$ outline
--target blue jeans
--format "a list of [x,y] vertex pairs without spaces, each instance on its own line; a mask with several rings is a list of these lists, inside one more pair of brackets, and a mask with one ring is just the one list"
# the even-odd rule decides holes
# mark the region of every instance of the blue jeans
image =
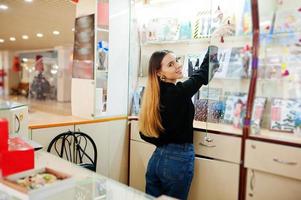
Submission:
[[194,167],[194,149],[193,144],[187,144],[169,144],[156,148],[150,159],[147,167],[146,178],[146,193],[151,195],[157,197],[164,194],[175,198],[182,199],[186,200],[188,195],[191,182],[193,177]]

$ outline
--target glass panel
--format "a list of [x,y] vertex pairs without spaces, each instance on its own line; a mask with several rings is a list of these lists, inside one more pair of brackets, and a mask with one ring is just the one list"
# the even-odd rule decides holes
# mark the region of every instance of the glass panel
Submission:
[[[149,59],[153,52],[160,50],[167,49],[173,51],[176,55],[178,59],[183,65],[183,73],[184,77],[181,81],[185,81],[200,64],[206,52],[209,41],[208,35],[210,19],[208,16],[203,22],[207,30],[196,29],[195,27],[201,25],[196,25],[197,16],[202,15],[202,11],[207,17],[209,14],[211,5],[210,1],[205,1],[191,0],[187,1],[175,0],[171,1],[157,0],[142,1],[136,0],[132,2],[131,16],[130,61],[130,85],[131,114],[137,116],[141,105],[141,97],[143,93],[147,78],[148,63]],[[191,60],[195,66],[188,66]],[[136,78],[138,74],[138,79]]]
[[108,63],[109,57],[108,59],[109,51],[109,0],[98,0],[97,7],[97,14],[98,12],[97,20],[97,24],[96,39],[97,43],[96,62],[96,67],[95,71],[96,77],[96,97],[100,97],[96,99],[96,115],[106,111],[107,107],[106,103],[107,101],[107,93],[108,71]]
[[300,1],[295,0],[279,1],[270,0],[268,1],[259,1],[259,10],[260,24],[264,31],[261,32],[259,66],[257,76],[256,95],[253,107],[253,112],[254,120],[251,127],[251,135],[259,137],[265,137],[280,140],[297,141],[301,142],[301,68],[301,14]]
[[206,129],[233,134],[242,134],[242,128],[244,124],[251,72],[251,55],[252,37],[251,32],[252,30],[250,1],[237,0],[233,1],[225,1],[211,0],[210,27],[210,36],[209,44],[213,46],[209,50],[210,59],[209,60],[209,82],[207,86],[203,86],[200,90],[199,95],[195,104],[196,110],[196,115],[195,120],[202,121],[206,121]]

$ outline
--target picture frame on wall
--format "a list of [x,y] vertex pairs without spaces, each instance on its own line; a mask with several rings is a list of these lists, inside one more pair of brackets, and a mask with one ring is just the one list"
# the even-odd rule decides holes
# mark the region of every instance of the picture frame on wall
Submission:
[[94,26],[95,14],[90,14],[92,15],[82,16],[75,19],[75,30],[73,58],[72,77],[72,78],[89,79],[94,79],[94,65],[95,33],[95,24]]
[[251,127],[255,128],[254,129],[254,130],[259,131],[259,129],[260,129],[263,117],[263,113],[265,108],[266,102],[267,99],[264,97],[257,97],[254,99],[254,103],[252,111],[251,123]]
[[284,132],[293,133],[295,126],[295,120],[297,108],[299,106],[300,102],[295,99],[294,99],[273,98],[271,101],[270,126],[270,130]]

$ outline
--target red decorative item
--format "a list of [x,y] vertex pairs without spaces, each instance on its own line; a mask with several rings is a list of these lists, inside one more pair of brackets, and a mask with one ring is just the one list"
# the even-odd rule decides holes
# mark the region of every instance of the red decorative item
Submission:
[[12,138],[8,139],[8,123],[5,119],[0,119],[0,139],[1,137],[0,144],[0,169],[2,173],[2,176],[7,176],[16,173],[34,168],[34,151],[32,147],[21,139],[17,137]]
[[[0,142],[0,152],[1,152],[8,149],[8,124],[7,120],[1,119],[0,120],[0,139],[1,137]],[[1,167],[1,163],[0,165]]]
[[251,48],[247,43],[244,48],[245,53],[246,51],[250,51],[251,49]]
[[99,15],[98,16],[98,25],[105,25],[105,26],[109,25],[109,3],[107,3],[99,2],[97,7]]
[[297,10],[300,12],[301,12],[301,7]]
[[224,37],[222,35],[220,41],[222,43],[224,43]]
[[36,56],[35,70],[39,72],[43,72],[44,70],[43,60],[43,56],[39,55]]
[[4,76],[6,76],[6,74],[3,68],[2,70],[1,68],[0,73],[0,87],[4,87]]
[[22,70],[21,69],[19,57],[15,56],[13,62],[13,67],[12,68],[14,72],[18,72]]
[[71,0],[71,2],[76,3],[80,2],[78,1],[80,0]]
[[271,29],[270,28],[270,26],[268,25],[264,28],[267,30]]
[[286,69],[282,74],[282,76],[288,76],[289,75],[289,71]]

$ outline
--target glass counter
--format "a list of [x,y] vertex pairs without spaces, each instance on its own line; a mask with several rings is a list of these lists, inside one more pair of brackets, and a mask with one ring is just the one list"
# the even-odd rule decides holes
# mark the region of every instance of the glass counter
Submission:
[[72,181],[67,182],[70,185],[66,185],[55,188],[48,187],[47,190],[42,190],[43,194],[34,195],[30,196],[24,193],[15,190],[7,186],[0,182],[0,198],[4,200],[14,200],[37,199],[41,199],[40,197],[46,200],[62,199],[87,200],[98,200],[105,199],[109,200],[120,199],[129,200],[138,199],[145,200],[154,198],[148,195],[101,175],[80,167],[74,164],[48,153],[43,151],[38,151],[40,152],[35,152],[35,161],[36,169],[47,166],[47,167],[72,175]]

